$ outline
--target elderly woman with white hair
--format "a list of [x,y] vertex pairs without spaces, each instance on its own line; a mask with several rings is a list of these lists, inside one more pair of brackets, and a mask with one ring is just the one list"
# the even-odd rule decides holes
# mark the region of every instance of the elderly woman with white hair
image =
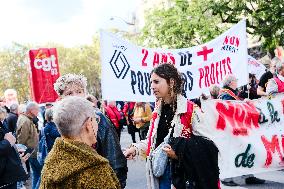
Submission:
[[284,91],[284,62],[279,59],[276,56],[275,58],[277,59],[276,68],[276,76],[268,81],[266,91],[267,95],[278,93],[283,93]]
[[96,137],[98,129],[98,125],[96,120],[96,116],[91,103],[84,98],[73,96],[65,98],[56,105],[54,109],[54,121],[62,137],[57,139],[45,162],[42,173],[40,188],[43,189],[52,189],[56,188],[61,189],[68,188],[103,188],[116,189],[120,188],[119,182],[115,174],[109,164],[108,160],[98,154],[92,147],[97,141]]
[[219,97],[217,98],[224,100],[239,100],[239,98],[237,92],[238,83],[237,82],[238,80],[234,75],[230,74],[226,76],[225,77],[223,80],[223,87],[220,91]]
[[[128,170],[127,165],[127,161],[122,152],[118,138],[114,127],[108,119],[97,108],[93,108],[93,112],[94,110],[97,116],[98,115],[100,119],[99,124],[99,128],[97,136],[97,143],[95,147],[96,151],[102,156],[108,159],[111,166],[115,172],[119,180],[122,189],[126,186],[127,172]],[[87,96],[87,79],[83,75],[71,74],[65,74],[57,79],[56,83],[54,84],[54,88],[58,95],[63,99],[69,96],[78,96],[86,98]],[[78,110],[83,111],[82,107],[78,106]]]

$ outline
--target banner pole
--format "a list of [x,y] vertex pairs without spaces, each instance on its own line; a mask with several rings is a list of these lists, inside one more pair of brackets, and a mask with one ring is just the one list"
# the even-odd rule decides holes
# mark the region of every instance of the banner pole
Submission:
[[[250,94],[250,91],[249,86],[250,88],[250,84],[249,82],[247,86],[248,92],[248,99],[251,99],[249,98]],[[248,82],[249,80],[249,73],[248,75]]]

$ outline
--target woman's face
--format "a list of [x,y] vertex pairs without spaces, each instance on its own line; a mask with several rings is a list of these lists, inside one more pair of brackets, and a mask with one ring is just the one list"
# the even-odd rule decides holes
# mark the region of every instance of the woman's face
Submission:
[[85,97],[85,92],[83,88],[82,87],[75,84],[70,84],[68,85],[67,85],[65,90],[64,91],[62,95],[63,97],[70,96],[74,96]]
[[153,73],[151,76],[151,90],[152,88],[154,95],[157,97],[155,98],[160,98],[165,99],[170,97],[169,90],[169,85],[166,80],[166,79],[163,78],[158,76],[157,74]]

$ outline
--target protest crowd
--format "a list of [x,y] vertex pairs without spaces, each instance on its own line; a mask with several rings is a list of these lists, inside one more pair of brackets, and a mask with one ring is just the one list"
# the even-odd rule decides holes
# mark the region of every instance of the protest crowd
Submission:
[[[222,89],[215,85],[210,86],[210,97],[203,94],[200,98],[187,101],[182,95],[182,80],[176,68],[170,64],[163,64],[155,68],[151,73],[151,87],[157,99],[155,107],[159,114],[154,113],[153,103],[137,102],[100,101],[95,97],[86,93],[87,81],[83,75],[69,74],[64,75],[57,79],[54,88],[60,98],[59,102],[47,103],[43,106],[31,101],[25,104],[12,103],[8,107],[5,98],[1,98],[0,118],[1,150],[1,171],[0,188],[23,188],[29,176],[32,182],[32,188],[125,188],[127,179],[127,166],[126,159],[132,159],[136,156],[147,156],[163,142],[165,138],[171,138],[167,145],[163,147],[170,159],[163,173],[157,178],[147,160],[147,182],[150,188],[170,188],[172,184],[177,188],[220,188],[218,161],[218,150],[212,141],[206,139],[199,133],[195,132],[194,121],[190,122],[194,110],[202,108],[200,102],[208,99],[239,100],[257,99],[261,97],[284,92],[284,62],[277,58],[271,60],[270,69],[257,80],[253,74],[249,74],[249,84],[238,88],[238,81],[234,75],[228,75],[224,78]],[[133,145],[122,153],[119,142],[121,131],[124,125],[127,126],[128,132],[132,137]],[[187,121],[186,129],[182,128],[180,136],[173,137],[173,127],[178,127],[175,116],[181,114],[179,119]],[[246,175],[246,184],[262,184],[266,182],[251,175]],[[152,133],[148,132],[151,118],[157,135],[151,143],[147,143],[147,135],[151,138]],[[237,185],[231,177],[222,181],[223,185],[233,186]],[[139,132],[139,139],[135,139],[135,132]],[[204,161],[200,165],[199,157]],[[39,117],[44,119],[40,121]]]
[[[272,99],[284,91],[284,60],[276,56],[271,59],[269,66],[259,78],[253,73],[247,73],[248,83],[242,86],[238,83],[240,78],[231,69],[232,56],[219,60],[220,67],[216,61],[212,63],[210,69],[216,76],[216,80],[221,77],[220,85],[214,82],[209,72],[209,66],[198,69],[200,74],[199,86],[205,85],[210,93],[203,93],[197,98],[193,98],[184,91],[190,80],[185,81],[184,74],[170,60],[170,54],[167,62],[155,63],[149,74],[149,87],[154,97],[153,101],[122,101],[118,98],[105,100],[88,93],[87,87],[88,81],[84,75],[77,73],[69,73],[59,76],[52,85],[57,97],[56,101],[40,103],[33,99],[25,103],[18,102],[16,89],[7,89],[0,99],[0,189],[65,189],[75,188],[114,189],[127,188],[128,168],[127,162],[140,158],[145,162],[147,189],[219,189],[223,186],[239,186],[235,179],[239,176],[247,185],[254,184],[265,184],[265,180],[258,178],[251,172],[243,172],[235,177],[233,174],[227,177],[220,177],[221,167],[219,159],[220,151],[214,137],[207,136],[209,126],[203,123],[210,119],[205,114],[204,104],[217,103],[216,108],[220,115],[228,116],[233,110],[234,102],[241,102],[235,107],[246,107],[251,110],[251,102],[257,99]],[[122,149],[120,144],[122,133],[125,128],[132,140],[128,148]],[[147,76],[131,70],[132,90],[135,91],[135,83],[140,81],[139,77]],[[269,121],[264,118],[251,114],[248,122],[258,125],[258,121],[262,118],[264,123]],[[235,136],[248,135],[248,131],[242,128],[233,130]],[[279,115],[273,111],[269,103],[272,122],[279,122]],[[220,117],[217,127],[220,130],[225,130],[226,125]],[[253,165],[254,156],[246,161],[245,168]],[[226,102],[228,106],[228,113],[224,113],[221,104]],[[200,50],[195,57],[201,58],[207,62],[207,56],[200,54]],[[268,153],[267,166],[271,164],[272,155]],[[241,121],[247,114],[240,114],[236,117]],[[235,160],[236,167],[245,163]],[[141,92],[140,83],[135,94]],[[262,140],[266,145],[266,138],[262,136]],[[239,41],[232,45],[239,47]],[[215,68],[221,71],[215,74]],[[251,149],[249,144],[246,154]],[[267,144],[266,149],[273,148]],[[205,53],[207,47],[202,47]],[[253,122],[256,116],[257,123]],[[109,66],[111,70],[116,68]],[[143,94],[147,94],[146,89]]]

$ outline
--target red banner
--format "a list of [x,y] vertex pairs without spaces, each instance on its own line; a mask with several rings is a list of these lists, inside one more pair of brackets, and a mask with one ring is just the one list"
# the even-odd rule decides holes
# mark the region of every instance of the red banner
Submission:
[[54,102],[58,97],[58,96],[53,87],[53,85],[59,76],[60,76],[59,71],[58,61],[56,48],[42,48],[35,50],[29,50],[30,64],[31,71],[30,76],[30,83],[32,96],[33,100],[37,102],[37,103]]

